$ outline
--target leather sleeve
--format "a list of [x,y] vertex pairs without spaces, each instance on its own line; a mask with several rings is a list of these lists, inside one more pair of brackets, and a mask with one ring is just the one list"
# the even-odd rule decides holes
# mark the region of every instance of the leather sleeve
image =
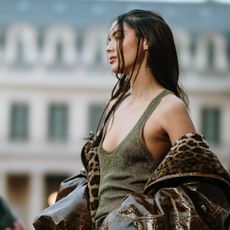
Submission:
[[58,194],[56,203],[43,210],[40,214],[35,220],[33,224],[36,230],[72,230],[70,229],[79,230],[91,230],[91,219],[89,209],[89,200],[88,193],[87,180],[83,172],[75,176],[71,177],[67,179],[62,182]]
[[230,214],[230,206],[227,201],[226,194],[220,189],[214,185],[208,183],[206,184],[195,181],[193,182],[184,183],[178,186],[160,188],[158,191],[153,194],[149,193],[148,195],[131,194],[126,197],[120,207],[109,214],[105,219],[100,229],[115,230],[117,229],[122,230],[136,229],[143,230],[148,229],[161,230],[172,229],[195,230],[202,228],[204,230],[216,229],[221,230],[228,229],[229,225],[227,222]]

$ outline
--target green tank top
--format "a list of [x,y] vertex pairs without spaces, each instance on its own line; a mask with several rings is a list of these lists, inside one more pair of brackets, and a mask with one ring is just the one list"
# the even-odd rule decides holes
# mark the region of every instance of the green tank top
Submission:
[[149,104],[144,112],[135,125],[119,145],[111,152],[105,151],[102,146],[103,138],[99,146],[98,153],[100,165],[100,175],[99,198],[99,205],[96,214],[96,229],[98,229],[102,221],[108,213],[120,206],[123,200],[127,194],[134,193],[142,194],[145,185],[150,175],[157,166],[157,162],[153,158],[146,146],[142,137],[143,128],[146,122],[163,97],[171,92],[167,90],[164,90],[156,96]]

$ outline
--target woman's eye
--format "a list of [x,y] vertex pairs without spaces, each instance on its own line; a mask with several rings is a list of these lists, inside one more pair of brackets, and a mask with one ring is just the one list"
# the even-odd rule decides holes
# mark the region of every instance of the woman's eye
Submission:
[[118,35],[114,36],[115,40],[121,40],[122,39],[122,35]]
[[108,43],[111,42],[111,38],[108,38],[106,44],[106,45],[110,44]]

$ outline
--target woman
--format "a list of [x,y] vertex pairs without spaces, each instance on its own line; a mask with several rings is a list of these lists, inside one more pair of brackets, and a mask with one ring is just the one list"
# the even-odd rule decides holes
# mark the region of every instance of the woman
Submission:
[[[106,50],[112,71],[117,74],[121,74],[121,78],[127,86],[122,90],[123,85],[120,86],[121,92],[117,93],[117,96],[113,96],[113,101],[109,104],[119,104],[119,108],[114,106],[112,115],[107,128],[98,154],[101,166],[101,183],[99,193],[100,201],[96,217],[98,221],[120,204],[125,195],[132,192],[142,193],[145,184],[151,173],[175,142],[179,138],[187,133],[194,133],[195,129],[189,116],[187,110],[182,89],[178,85],[179,72],[176,51],[171,30],[161,17],[153,12],[137,10],[134,10],[118,17],[112,25],[108,37],[108,42]],[[133,158],[141,158],[127,166],[127,162]],[[136,178],[129,179],[132,173],[137,174]],[[130,87],[130,94],[123,100],[127,92]],[[106,169],[104,164],[108,165],[108,161],[112,161]],[[122,175],[115,175],[117,169],[120,173]],[[119,155],[119,165],[116,159]],[[134,144],[135,148],[129,149]]]
[[[83,155],[83,160],[87,173],[88,196],[90,210],[89,219],[82,209],[83,205],[80,201],[75,204],[75,229],[130,229],[200,229],[201,224],[203,229],[227,229],[229,222],[230,203],[228,195],[230,191],[229,176],[216,157],[210,150],[201,135],[197,134],[187,110],[187,102],[185,94],[178,84],[179,76],[179,70],[177,56],[173,36],[169,27],[162,17],[154,12],[143,10],[133,10],[117,17],[110,29],[106,49],[108,60],[112,70],[118,78],[118,83],[113,89],[111,98],[99,124],[99,134],[94,142],[99,142],[96,155],[92,158]],[[60,224],[64,219],[68,230],[73,227],[67,218],[60,218]],[[79,196],[79,185],[76,190],[75,203],[80,197],[84,200],[85,195]],[[62,206],[64,200],[59,200],[56,205]],[[100,180],[96,176],[97,172]]]

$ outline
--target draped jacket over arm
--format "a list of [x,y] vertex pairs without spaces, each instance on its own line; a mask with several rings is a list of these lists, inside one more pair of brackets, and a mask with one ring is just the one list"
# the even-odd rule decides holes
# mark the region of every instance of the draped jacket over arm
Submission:
[[[213,229],[220,230],[229,229],[230,217],[230,177],[216,156],[209,148],[202,135],[195,133],[185,135],[174,144],[165,157],[153,172],[146,184],[142,194],[130,194],[125,197],[121,206],[109,213],[103,222],[100,230],[163,230],[170,229],[197,230],[202,228],[204,230]],[[34,225],[35,229],[45,230],[46,229],[90,230],[94,229],[94,218],[98,203],[98,192],[100,176],[98,158],[94,151],[85,151],[87,145],[83,148],[82,155],[82,160],[85,167],[85,173],[75,177],[73,190],[66,192],[65,185],[67,182],[69,188],[68,179],[61,187],[57,201],[54,205],[49,207],[41,212],[40,216],[35,220]]]

